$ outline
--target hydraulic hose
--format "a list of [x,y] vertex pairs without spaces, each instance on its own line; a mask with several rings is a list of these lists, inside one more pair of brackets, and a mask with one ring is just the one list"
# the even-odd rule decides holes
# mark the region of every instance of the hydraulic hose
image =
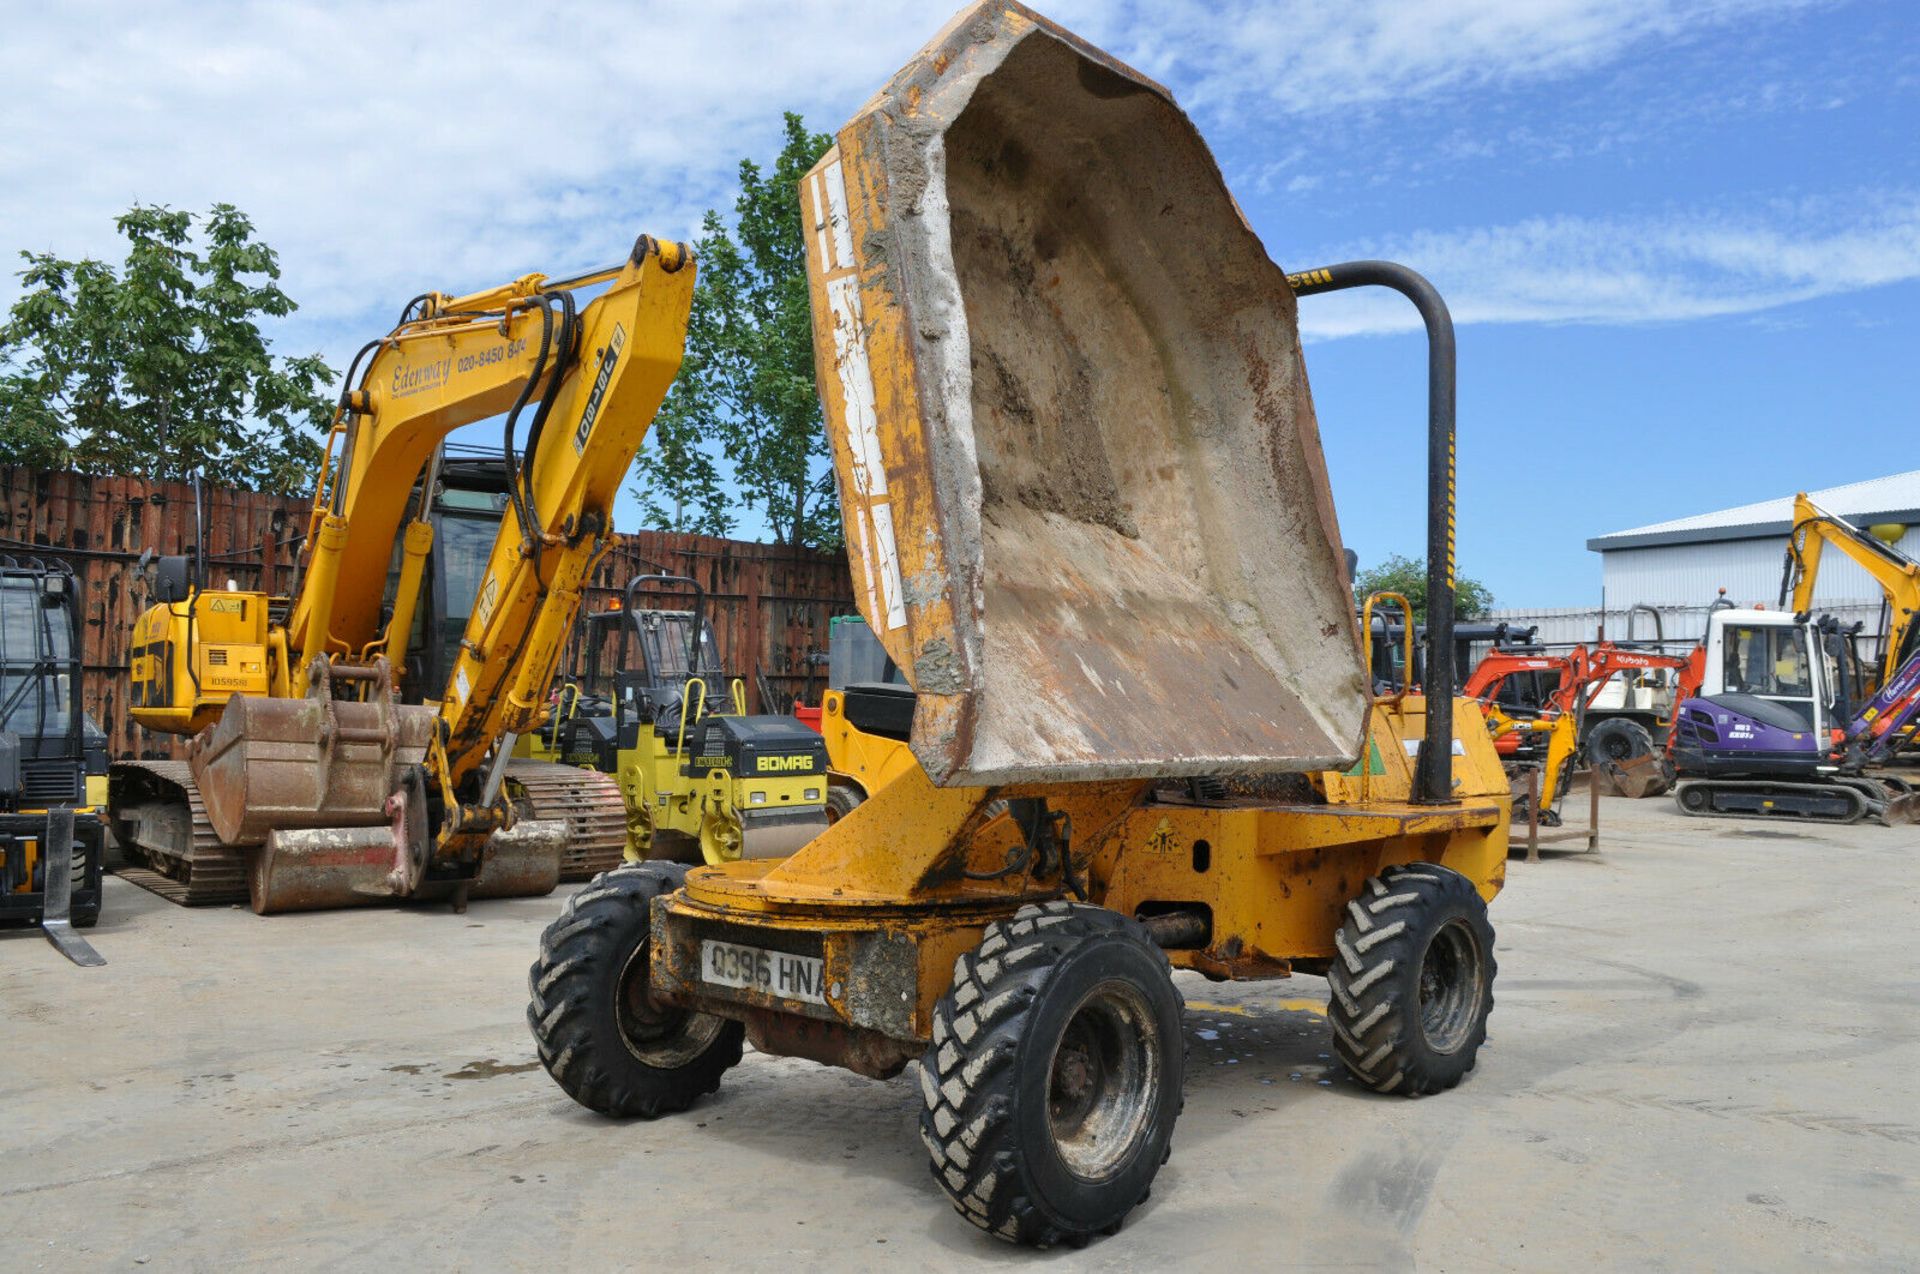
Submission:
[[[523,454],[529,461],[536,456],[547,420],[557,399],[563,371],[572,356],[577,336],[577,316],[573,293],[560,291],[543,294],[543,305],[548,307],[557,302],[562,310],[559,336],[553,358],[554,367],[529,430]],[[540,549],[539,536],[542,526],[528,463],[521,463],[512,475],[519,488],[529,519],[534,528],[534,555],[537,565]]]
[[534,387],[546,371],[552,349],[552,311],[544,297],[538,307],[541,318],[541,339],[532,374],[526,379],[505,419],[502,444],[503,461],[508,477],[508,493],[522,537],[537,546],[540,531],[532,520],[532,511],[526,503],[521,482],[520,466],[517,462],[514,443],[519,415],[532,395]]

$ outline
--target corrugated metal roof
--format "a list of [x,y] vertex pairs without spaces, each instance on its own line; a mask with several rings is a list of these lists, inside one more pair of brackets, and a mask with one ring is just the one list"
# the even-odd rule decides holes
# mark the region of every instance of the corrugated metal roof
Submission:
[[[1617,549],[1785,535],[1790,529],[1793,499],[1790,495],[1760,502],[1626,530],[1588,539],[1587,548],[1601,552]],[[1858,522],[1889,522],[1920,523],[1920,469],[1810,492],[1811,499],[1828,512]]]

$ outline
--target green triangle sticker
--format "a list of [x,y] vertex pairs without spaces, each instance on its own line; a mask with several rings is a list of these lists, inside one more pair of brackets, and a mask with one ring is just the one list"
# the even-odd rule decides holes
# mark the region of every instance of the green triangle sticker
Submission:
[[[1370,775],[1384,775],[1384,762],[1377,741],[1370,737],[1368,743],[1367,768]],[[1345,777],[1361,777],[1361,764],[1357,761],[1354,766],[1345,772]]]

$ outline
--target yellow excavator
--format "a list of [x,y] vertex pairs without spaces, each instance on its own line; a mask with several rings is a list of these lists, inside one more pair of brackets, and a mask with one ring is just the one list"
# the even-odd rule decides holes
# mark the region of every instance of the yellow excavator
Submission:
[[[190,736],[184,762],[119,762],[109,775],[109,816],[117,839],[187,903],[247,898],[259,914],[383,901],[546,894],[556,885],[577,823],[622,802],[610,777],[570,767],[513,759],[515,740],[545,719],[549,685],[579,606],[583,578],[612,541],[611,505],[680,362],[696,272],[686,246],[642,236],[622,264],[563,280],[533,274],[473,295],[425,294],[408,304],[397,327],[356,356],[325,449],[292,597],[208,587],[180,557],[161,560],[152,604],[133,633],[131,716],[145,728]],[[504,415],[507,502],[473,592],[472,605],[442,685],[403,685],[435,536],[432,513],[443,441],[456,427]]]
[[1824,550],[1830,545],[1865,571],[1883,594],[1882,638],[1876,666],[1856,690],[1862,700],[1893,680],[1903,667],[1920,656],[1920,564],[1897,547],[1907,528],[1899,523],[1860,527],[1817,506],[1804,491],[1795,497],[1779,605],[1793,614],[1811,614],[1816,607],[1815,594]]
[[[1454,1087],[1473,1067],[1491,1006],[1496,959],[1487,905],[1505,881],[1508,785],[1477,706],[1452,693],[1454,356],[1451,320],[1434,288],[1405,266],[1361,261],[1284,274],[1246,223],[1198,132],[1161,86],[1015,2],[992,0],[962,12],[861,109],[799,186],[818,370],[858,608],[912,689],[907,765],[884,777],[792,856],[698,866],[649,861],[611,871],[577,893],[541,940],[527,1013],[542,1062],[561,1088],[590,1110],[643,1118],[688,1108],[740,1061],[744,1043],[885,1078],[918,1060],[922,1137],[937,1185],[967,1222],[1013,1243],[1078,1244],[1120,1228],[1171,1153],[1186,1064],[1177,969],[1217,980],[1325,976],[1333,1050],[1360,1086],[1418,1097]],[[1389,286],[1414,301],[1429,334],[1427,676],[1420,692],[1375,693],[1356,616],[1297,327],[1298,299],[1361,285]]]

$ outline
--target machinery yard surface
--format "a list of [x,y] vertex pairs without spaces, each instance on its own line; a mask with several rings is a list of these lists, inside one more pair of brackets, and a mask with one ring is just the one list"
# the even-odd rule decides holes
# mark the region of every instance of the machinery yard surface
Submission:
[[608,1122],[575,1106],[539,1068],[521,1011],[539,934],[566,896],[476,903],[469,912],[362,910],[260,919],[241,907],[184,911],[114,877],[93,942],[111,963],[77,970],[32,931],[0,933],[7,1068],[0,1080],[0,1246],[7,1268],[667,1268],[955,1267],[1037,1263],[1053,1268],[1329,1266],[1446,1269],[1913,1267],[1920,1259],[1920,978],[1910,921],[1919,900],[1913,828],[1791,826],[1681,818],[1667,800],[1606,800],[1604,849],[1513,863],[1493,911],[1500,968],[1489,1045],[1458,1090],[1417,1102],[1362,1091],[1332,1061],[1322,980],[1219,985],[1182,973],[1190,1071],[1172,1159],[1124,1230],[1079,1252],[1032,1253],[991,1240],[944,1207],[919,1141],[916,1069],[883,1084],[810,1063],[750,1053],[713,1098],[654,1124]]

